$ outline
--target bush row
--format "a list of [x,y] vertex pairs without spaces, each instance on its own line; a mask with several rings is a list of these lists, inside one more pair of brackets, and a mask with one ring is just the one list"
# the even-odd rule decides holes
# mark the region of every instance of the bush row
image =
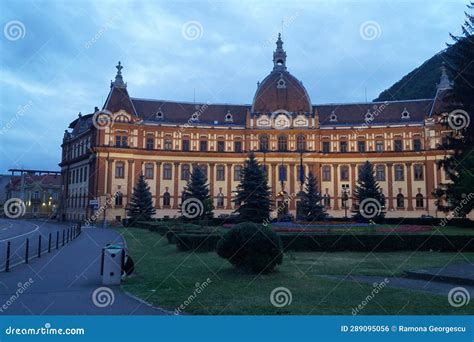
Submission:
[[[474,252],[474,237],[461,235],[457,236],[429,235],[418,235],[414,234],[406,235],[386,235],[382,234],[366,235],[352,235],[346,234],[342,235],[312,234],[296,234],[287,233],[279,235],[283,244],[284,250],[301,251],[326,251],[330,252],[343,251],[370,251],[379,252],[402,251],[426,251],[457,252],[461,251],[466,252]],[[208,234],[196,232],[190,233],[180,233],[173,232],[168,241],[175,243],[180,250],[193,250],[199,246],[198,250],[214,250],[222,235],[216,233]]]

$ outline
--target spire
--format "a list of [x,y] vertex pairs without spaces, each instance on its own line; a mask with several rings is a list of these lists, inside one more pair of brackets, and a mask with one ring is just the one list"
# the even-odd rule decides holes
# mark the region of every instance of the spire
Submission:
[[441,68],[441,74],[439,83],[437,85],[437,89],[439,90],[452,89],[452,83],[449,79],[449,78],[447,74],[447,70],[444,62],[443,61]]
[[122,73],[121,71],[123,68],[120,61],[119,60],[117,67],[116,65],[117,71],[117,73],[114,82],[111,82],[111,87],[124,88],[126,88],[126,84],[123,81]]
[[278,38],[276,42],[277,47],[273,54],[273,58],[274,66],[273,70],[276,71],[286,71],[286,53],[284,49],[283,48],[283,42],[281,38],[281,33],[278,33]]

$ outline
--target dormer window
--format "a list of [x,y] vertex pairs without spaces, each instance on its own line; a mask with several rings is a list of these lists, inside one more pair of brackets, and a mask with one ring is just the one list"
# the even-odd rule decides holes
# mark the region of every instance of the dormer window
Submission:
[[277,82],[277,88],[280,89],[284,89],[286,88],[286,84],[285,80],[281,77]]
[[370,111],[369,109],[365,115],[365,119],[366,123],[372,122],[374,119],[374,114],[370,112]]
[[191,117],[191,120],[194,121],[199,121],[199,114],[198,112],[194,112]]
[[337,122],[337,116],[334,111],[333,111],[330,116],[330,122]]
[[233,122],[233,118],[231,112],[230,114],[230,110],[228,110],[226,115],[225,116],[225,122]]
[[408,119],[410,118],[410,114],[406,108],[406,106],[401,114],[401,118],[404,119]]
[[157,120],[162,120],[164,117],[163,113],[160,109],[160,111],[156,112],[155,117]]

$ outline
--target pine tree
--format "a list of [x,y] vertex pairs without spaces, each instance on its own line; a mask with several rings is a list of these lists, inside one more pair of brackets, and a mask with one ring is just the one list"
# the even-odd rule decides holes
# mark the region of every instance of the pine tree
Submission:
[[383,219],[385,212],[385,199],[379,185],[375,179],[373,165],[368,161],[366,161],[361,168],[356,188],[354,191],[354,195],[357,204],[355,205],[353,218],[359,221],[375,221]]
[[139,221],[149,221],[155,215],[156,211],[153,205],[152,199],[152,195],[150,191],[150,188],[145,180],[143,174],[141,174],[138,180],[136,185],[133,189],[132,197],[127,210],[130,221],[130,225]]
[[301,195],[302,217],[307,221],[316,221],[323,220],[325,216],[325,209],[321,202],[321,196],[318,190],[316,178],[311,171],[306,179],[305,190],[300,193]]
[[237,187],[236,195],[233,201],[239,206],[236,212],[238,212],[240,220],[260,223],[269,218],[271,210],[271,192],[267,182],[267,177],[261,166],[256,159],[254,154],[250,153],[242,170],[242,176],[241,181]]
[[187,184],[182,193],[182,203],[180,207],[180,212],[185,218],[192,219],[209,219],[213,217],[213,210],[214,208],[212,199],[210,195],[209,186],[207,183],[207,177],[198,165],[193,165],[193,168]]
[[[451,47],[446,66],[450,72],[454,81],[452,91],[448,97],[450,113],[457,113],[454,119],[454,115],[446,117],[444,123],[448,129],[457,128],[442,147],[454,153],[443,160],[438,166],[443,167],[451,181],[449,184],[442,184],[433,192],[437,200],[438,210],[446,212],[456,209],[458,216],[466,216],[474,207],[473,201],[464,202],[466,195],[474,192],[474,177],[472,177],[474,144],[474,122],[470,122],[474,113],[474,62],[474,16],[466,13],[467,18],[462,27],[463,35],[459,36],[450,35],[455,42]],[[469,9],[474,9],[474,2],[470,2]]]

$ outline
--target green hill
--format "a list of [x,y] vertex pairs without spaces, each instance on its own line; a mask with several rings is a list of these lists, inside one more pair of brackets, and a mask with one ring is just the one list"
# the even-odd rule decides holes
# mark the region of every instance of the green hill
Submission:
[[423,64],[406,75],[399,81],[394,84],[389,88],[381,92],[377,98],[373,101],[383,101],[402,100],[419,99],[434,98],[436,91],[436,85],[440,79],[442,62],[447,60],[447,55],[451,47],[437,54],[426,61]]

